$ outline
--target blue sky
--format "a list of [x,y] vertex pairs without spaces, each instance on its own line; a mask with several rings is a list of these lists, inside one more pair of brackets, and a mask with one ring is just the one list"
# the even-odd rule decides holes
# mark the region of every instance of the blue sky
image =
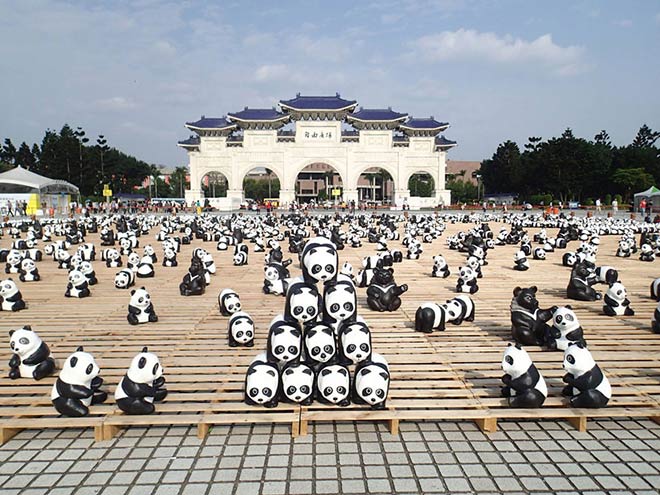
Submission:
[[605,128],[616,145],[629,143],[642,123],[660,130],[660,2],[655,1],[397,0],[357,1],[160,1],[150,0],[93,2],[83,1],[23,0],[0,2],[0,110],[0,138],[10,137],[16,142],[41,140],[45,128],[59,129],[64,122],[83,126],[91,138],[104,133],[110,144],[150,162],[173,166],[187,163],[186,155],[174,143],[189,136],[183,122],[251,107],[269,107],[300,92],[304,94],[341,94],[368,108],[388,107],[417,116],[431,116],[453,124],[444,135],[460,144],[448,154],[453,159],[480,160],[491,155],[501,141],[514,138],[522,145],[531,134],[551,138],[569,125],[578,136],[590,137]]

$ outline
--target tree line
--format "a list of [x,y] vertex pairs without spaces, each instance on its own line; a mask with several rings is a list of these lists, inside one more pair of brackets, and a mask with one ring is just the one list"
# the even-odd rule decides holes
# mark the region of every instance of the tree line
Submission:
[[660,132],[654,131],[645,124],[639,130],[632,143],[625,146],[613,146],[608,133],[604,130],[595,135],[592,140],[576,137],[570,128],[566,129],[561,136],[545,140],[540,137],[530,137],[522,152],[517,143],[509,140],[500,144],[491,158],[482,161],[480,172],[487,193],[515,193],[522,200],[538,203],[540,198],[546,201],[580,201],[587,204],[596,199],[620,195],[624,202],[630,201],[634,193],[660,183],[660,151],[656,145]]
[[[5,138],[0,147],[0,171],[8,170],[16,166],[21,166],[33,172],[50,178],[65,180],[77,186],[83,197],[101,197],[104,184],[108,184],[114,194],[121,192],[129,193],[140,192],[160,197],[180,197],[188,186],[186,180],[188,173],[186,167],[178,167],[170,177],[169,184],[164,181],[162,175],[162,166],[147,163],[108,145],[107,139],[101,134],[92,142],[81,127],[74,128],[65,123],[59,132],[47,129],[41,143],[35,143],[31,146],[23,141],[17,148],[10,138]],[[150,176],[154,177],[153,186],[150,191],[142,188],[143,181]]]

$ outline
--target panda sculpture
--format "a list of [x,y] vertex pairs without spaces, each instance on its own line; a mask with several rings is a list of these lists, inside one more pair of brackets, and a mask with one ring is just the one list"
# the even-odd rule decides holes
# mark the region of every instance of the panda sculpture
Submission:
[[19,280],[22,282],[26,282],[39,281],[41,278],[39,273],[35,262],[30,258],[25,258],[21,261],[21,265],[19,273]]
[[657,302],[660,302],[660,278],[656,278],[651,282],[650,287],[650,294],[651,298]]
[[153,278],[155,274],[153,261],[151,256],[145,254],[140,260],[137,266],[136,271],[136,276],[139,278]]
[[357,404],[364,404],[368,405],[373,409],[384,409],[386,406],[386,400],[388,395],[390,382],[390,374],[388,364],[384,357],[376,353],[372,353],[371,359],[358,363],[355,370],[352,393],[353,402]]
[[104,380],[99,376],[100,370],[92,355],[84,351],[82,345],[66,359],[58,377],[52,388],[51,395],[51,400],[56,410],[62,415],[72,417],[82,417],[88,414],[90,405],[102,403],[107,399],[107,393],[101,389]]
[[154,323],[158,321],[158,317],[155,312],[151,298],[147,290],[143,287],[139,288],[139,289],[131,291],[131,297],[128,306],[128,310],[127,319],[129,324],[134,325],[142,324],[150,322]]
[[115,275],[114,284],[117,289],[128,289],[134,285],[135,279],[135,275],[133,271],[129,269],[122,269]]
[[502,387],[502,396],[507,398],[510,407],[519,408],[540,408],[547,398],[548,389],[544,379],[532,361],[528,353],[517,343],[513,346],[510,342],[505,350],[502,362],[503,375],[502,380],[504,387]]
[[281,379],[278,366],[267,361],[265,352],[257,355],[248,368],[246,373],[244,402],[249,405],[262,406],[269,408],[277,407],[280,393],[280,383]]
[[515,342],[522,345],[542,345],[548,341],[551,331],[550,327],[547,323],[552,317],[554,311],[558,309],[556,306],[545,310],[539,309],[539,305],[536,295],[538,290],[536,286],[532,286],[528,288],[516,287],[513,292],[513,297],[510,304],[512,337]]
[[206,289],[205,270],[201,261],[197,258],[193,257],[187,273],[185,274],[181,284],[179,286],[180,294],[183,296],[196,296],[204,294]]
[[219,295],[218,300],[220,312],[222,316],[230,316],[235,313],[241,311],[241,303],[238,294],[231,289],[227,288],[222,290]]
[[513,269],[519,271],[527,271],[530,267],[529,262],[523,250],[518,250],[514,255],[514,264]]
[[467,295],[461,294],[447,301],[445,305],[446,317],[446,321],[459,326],[463,321],[467,321],[471,322],[474,321],[475,313],[475,306],[473,300]]
[[328,325],[324,323],[306,325],[304,331],[304,342],[306,362],[309,366],[316,368],[332,361],[334,361],[337,354],[336,338],[334,330]]
[[71,267],[72,255],[64,249],[58,249],[55,253],[55,258],[58,264],[58,269],[64,269],[69,270]]
[[365,321],[359,316],[356,321],[345,321],[339,326],[337,353],[339,359],[339,363],[345,365],[355,364],[370,359],[372,351],[371,334],[370,330]]
[[48,346],[28,324],[19,329],[9,331],[11,352],[13,353],[12,357],[9,362],[10,371],[8,375],[10,379],[27,378],[31,378],[38,380],[50,375],[54,372],[56,365]]
[[300,259],[301,261],[302,275],[304,282],[308,284],[327,283],[335,280],[338,272],[338,256],[336,246],[329,240],[323,237],[316,237],[308,239],[303,248]]
[[568,267],[572,267],[576,264],[577,260],[577,257],[575,253],[571,252],[567,252],[563,254],[562,259],[562,265]]
[[317,373],[315,386],[316,394],[316,399],[320,402],[331,405],[337,405],[343,407],[350,405],[350,396],[351,388],[349,371],[347,367],[339,364],[328,364],[320,369]]
[[457,281],[456,288],[456,292],[473,294],[477,292],[479,289],[477,282],[477,273],[473,269],[468,266],[464,266],[459,268],[459,277]]
[[445,259],[442,255],[437,255],[432,258],[434,263],[431,274],[432,277],[447,278],[450,274],[450,270],[448,265]]
[[254,323],[250,315],[239,310],[231,315],[228,322],[228,342],[230,347],[235,347],[239,346],[250,347],[254,347]]
[[415,316],[415,330],[424,333],[432,333],[433,330],[442,331],[446,330],[447,316],[446,306],[431,302],[425,302],[420,305],[417,310]]
[[558,350],[565,351],[568,346],[572,343],[580,343],[586,347],[586,342],[584,338],[583,330],[575,313],[569,304],[563,307],[559,307],[553,312],[552,321],[552,329],[550,333],[550,337],[546,343],[550,350]]
[[132,252],[128,254],[127,259],[127,268],[131,269],[133,272],[137,273],[137,270],[141,260],[141,258],[137,252]]
[[538,247],[533,249],[533,259],[536,260],[545,260],[546,258],[546,250],[542,247]]
[[146,255],[147,256],[151,259],[151,263],[154,264],[158,262],[158,259],[154,249],[152,245],[148,244],[144,246],[143,251],[143,259]]
[[324,314],[323,321],[331,325],[336,332],[340,324],[345,321],[354,321],[357,316],[357,292],[353,283],[346,278],[338,279],[336,281],[325,284],[323,300],[324,304]]
[[65,297],[78,298],[90,297],[91,293],[89,289],[89,284],[84,274],[80,270],[71,270],[68,275],[68,281],[65,293]]
[[297,322],[285,320],[283,315],[278,315],[270,323],[267,345],[267,362],[283,365],[300,361],[303,346],[302,339],[302,332]]
[[265,294],[284,295],[286,292],[288,287],[288,283],[286,279],[290,278],[290,272],[282,263],[276,262],[269,262],[264,268],[264,280],[263,291]]
[[630,306],[630,302],[627,297],[627,292],[625,286],[619,282],[614,282],[608,288],[603,299],[604,304],[603,309],[604,314],[608,316],[631,316],[635,314],[633,310]]
[[91,262],[87,261],[82,261],[78,269],[81,271],[87,280],[90,286],[98,284],[98,280],[95,272]]
[[610,383],[594,360],[589,350],[580,343],[569,345],[564,354],[563,366],[567,373],[562,379],[567,384],[562,391],[563,396],[570,397],[570,405],[577,408],[598,408],[605,407],[611,398],[612,392]]
[[589,262],[579,262],[574,265],[572,270],[571,275],[567,289],[567,298],[582,301],[591,301],[600,300],[602,297],[601,293],[594,290],[591,286],[594,282],[593,271]]
[[134,357],[127,372],[122,378],[115,392],[115,400],[119,408],[128,415],[142,415],[155,413],[155,402],[163,401],[167,395],[163,373],[163,369],[157,356],[144,347],[141,352]]
[[0,281],[0,310],[5,311],[19,311],[26,308],[26,304],[23,299],[20,291],[12,278],[10,278]]
[[286,297],[284,318],[288,320],[297,322],[302,325],[315,322],[318,318],[320,314],[322,306],[322,299],[315,286],[304,282],[296,281],[290,285]]
[[123,263],[122,260],[121,255],[117,249],[111,248],[107,248],[102,253],[102,259],[105,259],[106,267],[111,268],[117,268],[121,267]]
[[284,367],[281,374],[282,387],[281,400],[290,403],[295,403],[303,405],[309,405],[313,402],[314,394],[314,385],[316,377],[314,370],[309,366],[303,363],[289,362]]
[[5,274],[17,274],[20,272],[21,264],[23,257],[20,251],[12,248],[7,255],[6,259]]
[[370,269],[363,269],[358,272],[356,279],[356,285],[361,288],[368,287],[372,280],[373,280],[374,270]]
[[248,264],[248,246],[244,244],[240,243],[235,246],[233,257],[233,264],[236,266],[243,266]]
[[594,279],[596,283],[605,283],[610,285],[618,281],[619,277],[616,269],[610,266],[600,266],[595,269],[594,275]]
[[164,250],[162,266],[167,267],[178,267],[177,255],[176,250],[169,248]]
[[379,263],[373,271],[373,277],[367,289],[367,303],[371,310],[382,312],[387,311],[392,312],[398,310],[401,304],[401,300],[399,296],[408,291],[408,284],[397,285],[394,279],[394,269],[382,267]]
[[640,250],[639,260],[646,262],[653,262],[655,259],[655,252],[650,244],[645,243],[641,245]]

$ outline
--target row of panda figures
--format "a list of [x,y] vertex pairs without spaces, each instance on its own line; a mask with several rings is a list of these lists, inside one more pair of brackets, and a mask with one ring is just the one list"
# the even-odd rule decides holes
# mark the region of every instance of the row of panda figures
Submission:
[[[146,245],[141,256],[136,253],[140,237],[159,225],[157,239],[163,243],[164,267],[177,266],[176,253],[194,238],[217,242],[219,252],[234,246],[234,265],[247,265],[247,241],[252,242],[256,253],[271,248],[265,259],[263,293],[286,295],[285,311],[270,322],[267,351],[259,354],[248,368],[245,383],[246,403],[274,407],[279,400],[307,404],[314,400],[344,406],[352,401],[382,409],[389,390],[390,371],[386,359],[372,351],[369,327],[357,313],[356,287],[367,287],[367,304],[374,311],[397,311],[407,286],[394,283],[393,264],[403,261],[403,253],[386,247],[389,240],[398,240],[398,224],[405,219],[387,215],[377,219],[362,215],[349,218],[328,216],[312,220],[294,215],[280,223],[274,219],[196,217],[192,220],[149,217],[110,217],[44,225],[11,227],[12,249],[0,251],[7,273],[17,273],[21,282],[40,281],[36,265],[43,257],[37,243],[47,242],[43,252],[68,272],[67,297],[86,297],[96,280],[91,263],[97,255],[93,244],[84,242],[85,232],[101,232],[101,258],[108,267],[122,268],[122,255],[127,255],[127,265],[115,276],[115,287],[128,290],[138,278],[152,278],[157,257],[151,245]],[[633,314],[615,268],[594,266],[600,235],[621,234],[617,256],[623,257],[635,253],[635,233],[642,233],[641,252],[660,250],[660,238],[653,226],[615,221],[584,224],[574,219],[504,216],[512,231],[501,230],[496,239],[484,221],[503,218],[457,215],[440,218],[428,215],[407,219],[402,244],[408,248],[406,259],[420,259],[423,243],[431,243],[443,233],[446,222],[475,223],[475,228],[447,239],[448,247],[466,253],[466,266],[460,267],[456,290],[460,294],[443,304],[423,303],[416,313],[415,326],[418,331],[444,330],[446,324],[474,320],[475,306],[468,294],[476,293],[488,250],[496,246],[520,243],[520,253],[565,249],[569,241],[581,241],[578,251],[564,254],[563,264],[572,268],[567,297],[580,300],[601,300],[601,296],[590,287],[595,283],[609,283],[603,312],[609,315]],[[588,351],[577,317],[569,306],[544,311],[525,307],[525,295],[537,290],[516,288],[511,308],[513,341],[504,354],[503,392],[513,407],[539,407],[538,394],[547,395],[547,386],[521,345],[542,345],[565,351],[566,393],[575,407],[602,407],[611,396],[611,389]],[[53,404],[62,415],[81,415],[90,404],[105,400],[98,368],[92,356],[80,349],[66,359],[52,393]],[[131,415],[153,412],[153,403],[165,398],[164,379],[158,358],[145,349],[133,361],[115,395],[120,408]],[[53,373],[56,367],[46,345],[28,327],[12,332],[10,376],[41,378]],[[238,295],[228,288],[219,294],[220,312],[228,317],[228,344],[253,346],[254,322],[241,308]],[[180,287],[181,295],[201,295],[216,269],[210,253],[200,247],[193,252],[191,266]],[[359,247],[363,238],[376,245],[377,254],[364,259],[362,270],[355,276],[349,263],[339,268],[337,251],[347,246]],[[132,324],[158,321],[147,290],[133,289],[127,319]],[[26,307],[16,283],[10,278],[0,282],[0,309],[15,312]],[[298,254],[303,276],[291,278],[279,243],[288,238],[290,252]],[[433,259],[432,277],[448,277],[451,270],[440,254]],[[543,246],[533,250],[524,227],[544,227],[534,240]],[[660,301],[660,278],[651,284],[652,296]],[[660,303],[651,327],[660,334]],[[558,238],[548,238],[545,228],[559,227]],[[343,222],[349,222],[349,233],[339,231]],[[65,236],[65,240],[52,241],[53,235]],[[74,255],[67,252],[72,245],[78,246]],[[312,239],[308,227],[319,236]],[[533,258],[544,259],[540,252]]]

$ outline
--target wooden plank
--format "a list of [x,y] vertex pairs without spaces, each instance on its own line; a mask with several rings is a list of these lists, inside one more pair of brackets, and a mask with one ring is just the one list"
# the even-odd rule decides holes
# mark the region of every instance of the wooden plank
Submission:
[[566,419],[574,428],[580,432],[587,432],[587,416],[576,416],[574,417],[567,417]]

